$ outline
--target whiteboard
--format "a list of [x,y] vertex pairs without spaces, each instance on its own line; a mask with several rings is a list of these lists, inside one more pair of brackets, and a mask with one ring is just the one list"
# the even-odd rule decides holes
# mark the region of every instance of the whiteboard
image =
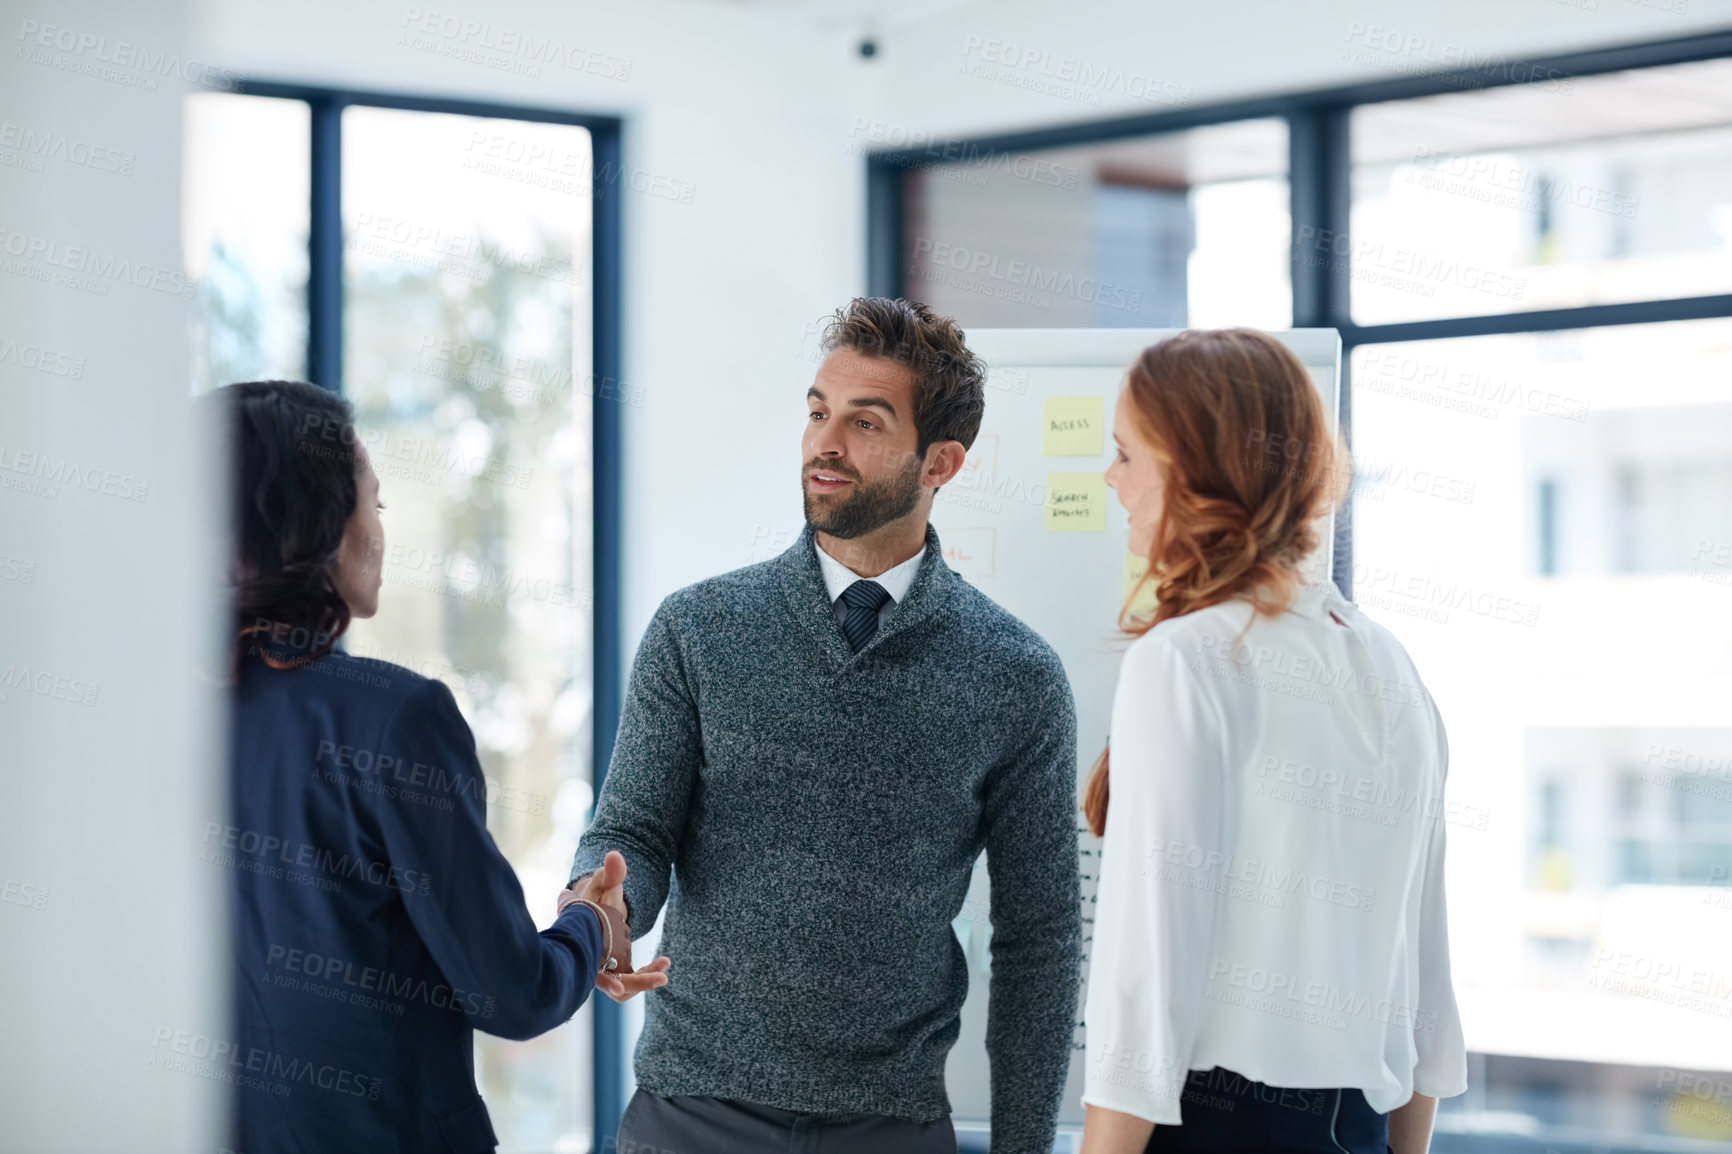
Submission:
[[[1107,737],[1112,694],[1126,640],[1115,623],[1126,589],[1128,529],[1125,513],[1108,490],[1100,529],[1049,531],[1047,503],[1072,486],[1063,479],[1051,485],[1052,473],[1102,474],[1112,461],[1111,416],[1126,370],[1143,348],[1181,330],[1119,329],[970,330],[967,343],[989,366],[984,418],[961,474],[937,493],[931,516],[949,566],[1044,637],[1062,659],[1077,705],[1079,794]],[[990,1118],[989,1069],[985,1048],[990,930],[988,877],[984,857],[977,864],[962,915],[953,923],[968,960],[971,987],[962,1011],[960,1038],[948,1057],[946,1074],[953,1119],[963,1149],[986,1148],[978,1141]],[[1047,455],[1043,441],[1048,398],[1100,398],[1100,449],[1091,455]],[[1299,355],[1322,397],[1332,433],[1339,425],[1340,338],[1333,328],[1271,333]],[[1060,1111],[1060,1150],[1068,1150],[1083,1121],[1083,1033],[1079,998],[1070,1069]],[[1098,844],[1078,812],[1079,850],[1083,886],[1084,978],[1090,946]],[[1308,568],[1308,580],[1326,579],[1332,557],[1332,519]]]

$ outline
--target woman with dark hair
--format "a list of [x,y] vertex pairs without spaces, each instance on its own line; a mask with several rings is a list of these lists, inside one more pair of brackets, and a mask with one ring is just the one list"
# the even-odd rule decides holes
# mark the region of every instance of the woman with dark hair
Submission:
[[617,852],[582,889],[561,894],[558,920],[537,934],[515,875],[485,828],[486,782],[471,734],[445,685],[388,663],[349,657],[334,648],[351,620],[377,611],[384,543],[378,482],[343,400],[308,383],[265,381],[226,386],[199,403],[217,407],[231,451],[234,624],[230,825],[207,829],[207,848],[234,869],[235,1034],[223,1061],[237,1089],[237,1150],[265,1152],[492,1150],[497,1142],[473,1075],[472,1030],[525,1040],[567,1021],[596,986],[619,1001],[666,983],[667,958],[633,974],[622,896],[626,862]]
[[1083,808],[1103,847],[1085,1022],[1088,1034],[1084,1154],[1142,1151],[1319,1151],[1424,1154],[1438,1097],[1465,1090],[1465,1049],[1450,977],[1444,894],[1443,791],[1448,752],[1440,714],[1402,646],[1327,583],[1307,584],[1301,565],[1320,546],[1319,522],[1338,502],[1349,469],[1302,363],[1274,337],[1245,329],[1185,332],[1147,349],[1131,369],[1113,417],[1118,456],[1105,475],[1129,515],[1132,551],[1146,557],[1155,610],[1126,622],[1131,634],[1112,708],[1110,744],[1092,774]]

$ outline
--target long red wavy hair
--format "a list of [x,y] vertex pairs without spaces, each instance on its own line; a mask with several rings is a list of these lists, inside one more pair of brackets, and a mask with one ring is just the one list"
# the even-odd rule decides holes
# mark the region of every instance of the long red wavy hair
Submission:
[[[1300,359],[1280,341],[1255,329],[1186,330],[1144,350],[1129,371],[1125,388],[1134,433],[1152,447],[1165,472],[1164,500],[1145,574],[1121,608],[1119,628],[1135,638],[1162,622],[1242,595],[1257,612],[1275,616],[1288,608],[1300,582],[1299,564],[1320,545],[1319,520],[1338,503],[1350,480],[1350,462]],[[1109,751],[1103,750],[1091,773],[1082,807],[1093,834],[1104,836],[1109,796]],[[1152,583],[1155,606],[1153,613],[1133,614],[1132,606]]]

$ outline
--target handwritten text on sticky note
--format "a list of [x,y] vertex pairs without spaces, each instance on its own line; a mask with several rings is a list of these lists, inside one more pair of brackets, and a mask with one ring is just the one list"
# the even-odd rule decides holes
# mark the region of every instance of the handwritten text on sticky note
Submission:
[[1103,451],[1103,399],[1098,397],[1047,397],[1044,402],[1042,451],[1044,455],[1098,457]]
[[1045,527],[1047,531],[1105,531],[1106,488],[1103,475],[1098,472],[1053,472],[1048,474],[1045,509]]

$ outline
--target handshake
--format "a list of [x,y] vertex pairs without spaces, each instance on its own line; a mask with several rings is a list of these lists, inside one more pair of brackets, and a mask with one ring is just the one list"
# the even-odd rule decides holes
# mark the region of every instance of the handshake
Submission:
[[602,868],[575,880],[559,895],[558,912],[562,913],[570,906],[585,900],[596,903],[605,915],[604,942],[611,942],[611,951],[596,979],[596,986],[618,1002],[623,1002],[646,990],[667,985],[671,958],[660,956],[642,970],[633,971],[629,929],[624,908],[623,883],[628,872],[624,856],[616,850],[606,854]]

